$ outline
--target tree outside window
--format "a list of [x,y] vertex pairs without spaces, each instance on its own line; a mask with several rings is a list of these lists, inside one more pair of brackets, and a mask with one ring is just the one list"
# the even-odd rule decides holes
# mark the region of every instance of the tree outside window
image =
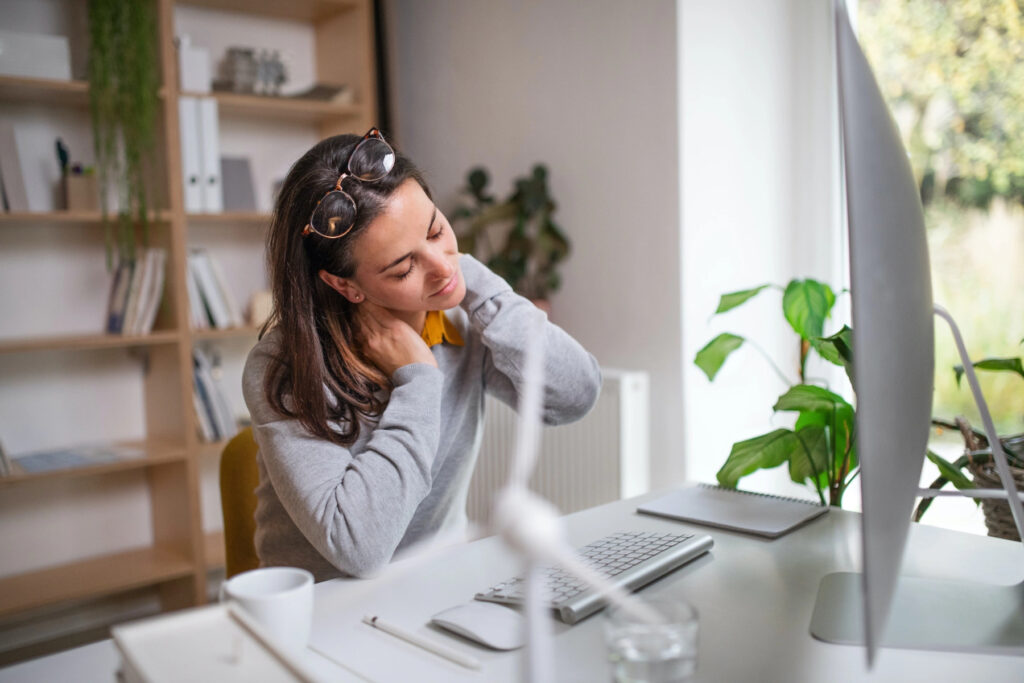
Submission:
[[[949,308],[962,327],[972,358],[1024,355],[1024,197],[1024,0],[859,0],[859,36],[902,133],[920,188],[928,231],[935,301]],[[947,417],[963,414],[978,425],[978,415],[966,386],[958,387],[952,367],[959,362],[946,329],[937,324],[935,414]],[[1024,431],[1024,395],[1021,378],[1010,373],[982,373],[982,385],[1000,433]]]

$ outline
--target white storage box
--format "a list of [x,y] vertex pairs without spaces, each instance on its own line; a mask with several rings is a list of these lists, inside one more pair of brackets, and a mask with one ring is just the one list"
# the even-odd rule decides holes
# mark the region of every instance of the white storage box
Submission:
[[21,33],[0,30],[0,74],[16,76],[71,80],[71,73],[68,40],[66,36]]

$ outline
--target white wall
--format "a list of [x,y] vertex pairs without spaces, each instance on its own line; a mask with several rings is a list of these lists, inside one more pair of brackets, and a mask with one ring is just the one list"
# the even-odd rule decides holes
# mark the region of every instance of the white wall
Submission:
[[[771,282],[783,285],[792,277],[812,277],[843,288],[837,217],[837,153],[830,3],[817,0],[720,0],[716,3],[684,0],[679,14],[681,166],[683,249],[683,352],[685,367],[687,476],[711,482],[734,442],[786,425],[771,414],[771,406],[786,386],[754,349],[745,346],[728,361],[713,384],[691,363],[697,351],[719,332],[730,331],[754,340],[796,381],[797,348],[781,314],[781,293],[767,290],[741,308],[710,320],[721,294]],[[781,469],[744,479],[743,486],[783,492],[794,487]]]
[[548,164],[552,192],[560,207],[555,218],[572,240],[573,252],[564,269],[564,287],[555,295],[553,318],[593,352],[602,365],[647,371],[651,376],[652,480],[659,486],[683,479],[682,374],[676,80],[676,3],[672,0],[633,2],[553,0],[544,1],[390,0],[392,89],[399,146],[424,168],[442,209],[450,209],[468,168],[481,163],[490,169],[497,193],[508,193],[513,177],[526,173],[538,160]]

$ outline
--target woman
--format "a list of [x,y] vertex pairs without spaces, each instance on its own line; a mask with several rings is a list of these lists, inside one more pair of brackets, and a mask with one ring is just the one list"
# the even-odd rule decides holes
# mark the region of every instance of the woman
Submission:
[[594,357],[471,255],[460,255],[451,226],[434,204],[421,173],[374,129],[362,138],[345,134],[321,141],[293,165],[279,194],[266,246],[276,309],[244,366],[243,387],[259,449],[255,545],[262,564],[307,567],[319,581],[340,575],[367,576],[384,567],[397,550],[437,533],[464,527],[467,492],[480,441],[485,391],[515,407],[519,390],[526,329],[543,329],[545,356],[544,422],[557,425],[583,417],[597,399],[601,377]]

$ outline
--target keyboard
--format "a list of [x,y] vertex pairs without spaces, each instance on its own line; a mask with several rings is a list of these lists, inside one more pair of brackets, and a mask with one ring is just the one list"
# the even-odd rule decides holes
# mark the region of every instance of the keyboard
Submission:
[[[577,550],[581,559],[616,585],[631,590],[635,590],[661,577],[710,550],[713,544],[712,538],[705,534],[673,533],[652,533],[629,531],[611,534]],[[542,570],[547,580],[549,606],[556,610],[560,619],[567,624],[573,624],[602,609],[607,603],[592,589],[561,569],[549,567]],[[526,578],[516,576],[473,596],[478,600],[508,604],[523,604]]]

